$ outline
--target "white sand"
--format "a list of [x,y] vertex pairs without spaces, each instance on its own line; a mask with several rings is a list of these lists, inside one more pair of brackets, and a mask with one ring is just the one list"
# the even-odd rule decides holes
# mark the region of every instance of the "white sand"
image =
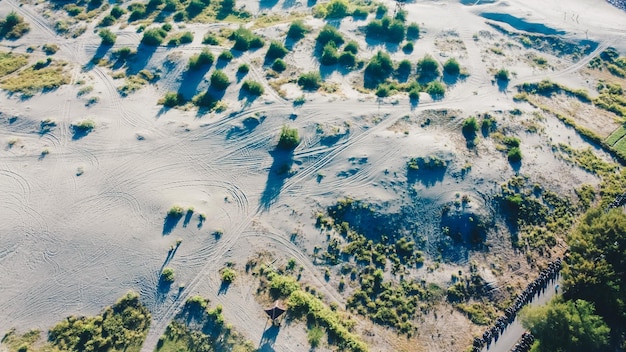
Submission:
[[[515,173],[501,152],[496,151],[492,141],[482,138],[476,150],[468,150],[459,131],[463,118],[486,111],[531,110],[530,106],[512,103],[511,91],[500,92],[492,83],[489,68],[507,67],[517,74],[512,84],[549,77],[576,86],[586,86],[577,72],[591,57],[577,63],[543,54],[556,69],[540,72],[520,60],[522,49],[506,49],[504,59],[486,52],[493,43],[510,41],[486,24],[481,12],[500,12],[567,32],[567,37],[596,39],[602,49],[610,45],[624,49],[626,14],[601,1],[585,0],[567,1],[511,0],[466,7],[455,1],[419,1],[406,5],[410,20],[420,23],[424,32],[411,56],[396,50],[392,58],[416,61],[427,52],[444,62],[434,43],[453,31],[467,48],[456,53],[472,76],[452,87],[444,100],[432,101],[426,95],[415,109],[403,95],[379,100],[355,91],[351,82],[363,73],[331,74],[329,79],[340,84],[341,94],[306,93],[307,103],[297,109],[266,85],[266,94],[249,106],[237,101],[239,84],[232,84],[224,95],[230,106],[224,113],[198,116],[196,111],[163,110],[155,103],[166,91],[178,89],[187,58],[198,51],[207,25],[187,26],[197,34],[193,44],[170,50],[179,53],[170,68],[163,65],[168,49],[158,48],[146,68],[161,71],[161,81],[123,99],[114,88],[122,82],[111,80],[108,69],[100,68],[80,72],[98,48],[99,38],[91,29],[76,40],[61,39],[33,5],[17,6],[15,0],[0,1],[0,16],[15,8],[31,23],[31,32],[16,42],[2,41],[1,51],[11,45],[23,52],[27,46],[57,43],[62,46],[56,57],[70,62],[74,82],[84,79],[101,101],[89,108],[76,95],[81,86],[71,85],[25,100],[0,94],[0,187],[4,192],[0,205],[0,329],[45,329],[69,314],[95,314],[129,290],[139,290],[154,319],[146,349],[153,348],[158,337],[189,295],[201,294],[224,306],[225,318],[254,342],[260,341],[265,320],[254,295],[255,282],[240,280],[224,295],[218,295],[220,268],[229,260],[241,268],[258,250],[268,250],[281,259],[293,257],[305,268],[305,280],[318,287],[330,301],[346,302],[333,285],[324,282],[320,268],[310,263],[313,246],[325,244],[314,226],[313,213],[345,195],[398,208],[407,199],[406,161],[413,156],[442,155],[452,162],[443,180],[432,187],[415,185],[421,202],[432,205],[421,214],[436,214],[441,204],[454,200],[455,193],[470,194],[477,208],[483,208],[482,196],[497,191],[499,184]],[[530,135],[519,126],[519,119],[532,119],[531,113],[520,117],[494,112],[499,125],[521,138],[524,160],[519,172],[539,179],[564,193],[583,183],[597,183],[598,179],[553,157],[548,144],[563,141],[579,148],[587,145],[572,131],[551,117],[542,122],[546,134]],[[299,128],[303,141],[294,153],[293,176],[266,187],[273,160],[271,153],[283,124]],[[283,329],[272,347],[277,351],[294,351],[309,348],[301,325]],[[184,241],[168,265],[176,270],[176,281],[170,293],[157,291],[158,276],[170,247],[179,237]],[[169,235],[163,235],[164,216],[172,204],[195,208],[194,216],[186,228],[181,221]],[[307,37],[285,60],[300,72],[319,68],[307,45],[314,41]],[[366,59],[380,49],[380,45],[367,45],[356,30],[365,23],[345,19],[339,28],[361,44],[360,58]],[[347,122],[350,128],[333,144],[324,144],[315,126],[343,126]],[[421,127],[426,110],[461,109],[459,116]],[[95,120],[97,129],[80,140],[73,140],[69,124],[87,118]],[[264,49],[237,58],[224,69],[234,82],[237,64],[262,59]],[[140,38],[131,27],[118,31],[118,45],[136,46]],[[39,122],[49,117],[59,124],[50,134],[39,135]],[[424,219],[424,234],[437,237],[436,219]],[[466,334],[471,328],[454,316],[450,328]],[[249,127],[244,120],[257,114],[265,117],[258,126]],[[395,343],[382,338],[370,342],[384,351]],[[473,169],[466,179],[455,177],[467,161]],[[249,77],[264,81],[264,70],[254,66]],[[284,87],[290,99],[302,95],[294,85]],[[471,38],[480,31],[490,31],[494,40]],[[303,233],[296,245],[288,240],[295,228]],[[207,221],[199,229],[197,213],[206,213]],[[393,125],[407,115],[410,120],[399,129]],[[260,32],[277,37],[282,31],[267,29]],[[431,351],[447,349],[441,344],[428,346]],[[223,229],[222,239],[214,239],[213,231]],[[252,0],[245,7],[256,14]],[[309,20],[318,29],[323,23],[318,20]],[[444,282],[447,274],[431,276]],[[18,142],[10,148],[6,145],[11,138]],[[177,285],[186,285],[179,296]],[[41,158],[44,147],[51,153]],[[415,277],[428,276],[421,270]],[[282,0],[274,8],[283,9]]]

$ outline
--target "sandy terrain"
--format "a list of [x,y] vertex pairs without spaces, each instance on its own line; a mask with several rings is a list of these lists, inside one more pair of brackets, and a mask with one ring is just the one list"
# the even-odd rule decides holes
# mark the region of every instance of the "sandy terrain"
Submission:
[[[290,99],[304,94],[294,85],[285,85],[287,100],[269,86],[262,68],[253,64],[262,60],[264,50],[246,53],[223,69],[233,82],[238,64],[251,62],[250,76],[264,83],[266,94],[250,104],[237,99],[240,83],[232,83],[223,97],[229,104],[225,112],[202,114],[195,110],[164,109],[156,103],[167,91],[179,89],[188,57],[200,51],[202,36],[211,25],[187,25],[195,34],[194,43],[172,49],[159,47],[144,66],[161,74],[160,80],[126,97],[121,97],[107,67],[84,67],[97,52],[100,41],[92,26],[76,40],[57,36],[50,21],[40,15],[41,6],[5,0],[0,1],[0,16],[16,9],[31,25],[31,32],[21,40],[0,43],[0,50],[26,51],[27,46],[57,43],[61,48],[55,57],[69,62],[72,84],[25,100],[0,93],[0,187],[4,192],[0,206],[0,333],[11,327],[45,329],[69,314],[93,315],[131,289],[138,291],[154,317],[144,351],[153,350],[157,340],[188,296],[199,294],[223,305],[225,318],[253,342],[260,342],[266,318],[253,295],[258,284],[250,280],[237,281],[226,293],[218,294],[220,282],[218,270],[231,261],[240,269],[257,251],[266,250],[282,261],[293,257],[305,269],[304,280],[317,287],[329,301],[345,305],[345,297],[323,279],[323,268],[312,264],[312,249],[325,241],[314,226],[314,213],[346,196],[397,209],[408,202],[424,205],[415,215],[428,242],[441,235],[437,215],[441,206],[461,194],[470,195],[472,212],[486,212],[501,183],[519,172],[566,196],[582,183],[597,184],[598,178],[555,157],[549,146],[561,142],[580,149],[589,145],[554,117],[536,118],[530,105],[513,103],[513,85],[548,78],[574,88],[590,89],[595,85],[577,72],[609,45],[626,52],[626,14],[600,0],[515,0],[471,2],[418,0],[405,5],[410,20],[421,24],[423,32],[410,56],[391,47],[393,59],[416,61],[428,52],[442,62],[455,55],[471,76],[453,85],[443,100],[433,100],[423,93],[420,104],[412,107],[405,94],[382,99],[356,91],[354,82],[361,73],[332,72],[324,78],[339,85],[340,93],[305,93],[306,104],[295,108]],[[528,24],[541,24],[571,40],[593,40],[598,46],[578,60],[535,52],[547,58],[552,69],[537,69],[523,57],[533,51],[503,44],[512,41],[486,22],[495,22],[511,31],[530,30]],[[519,169],[512,168],[493,140],[481,136],[477,148],[468,149],[460,131],[463,118],[488,111],[507,132],[522,139],[523,163]],[[449,351],[448,341],[436,342],[436,331],[443,330],[443,338],[457,334],[459,343],[466,343],[476,330],[457,312],[424,325],[420,339],[428,340],[421,347],[431,351]],[[432,184],[408,183],[405,164],[410,157],[440,155],[451,162],[444,176]],[[303,142],[295,149],[290,177],[276,177],[273,151],[282,125],[298,127]],[[304,326],[295,324],[283,328],[269,348],[278,351],[300,351],[308,348]],[[299,43],[285,59],[296,73],[320,68],[310,51],[311,36]],[[467,251],[435,272],[417,270],[411,275],[446,284],[451,274],[466,266],[472,251]],[[358,57],[367,59],[384,45],[368,43],[356,32],[366,21],[343,20],[339,28],[362,46]],[[251,13],[306,11],[306,3],[285,3],[281,0],[269,10],[252,1],[241,2]],[[166,212],[174,203],[196,211],[190,221],[182,220],[170,229],[164,223]],[[131,27],[113,27],[119,38],[114,48],[137,45],[141,36]],[[158,290],[160,269],[166,265],[176,270],[175,287],[167,293]],[[96,121],[95,131],[75,140],[69,125],[87,118]],[[77,95],[81,79],[91,85],[100,102],[88,107]],[[515,73],[508,89],[494,85],[492,70],[504,67]],[[376,325],[381,337],[367,340],[374,350],[392,350],[396,343]],[[257,30],[268,37],[284,38],[285,24]],[[343,134],[331,139],[318,132],[318,126],[342,127]],[[39,134],[39,123],[48,117],[58,124],[49,134]],[[511,24],[486,18],[484,14],[507,14],[518,19]],[[166,261],[169,248],[179,237],[183,242],[171,260]],[[542,126],[542,133],[527,133],[522,121]],[[501,233],[492,233],[489,242],[504,247]],[[498,42],[504,48],[502,58],[488,50]],[[453,118],[435,113],[443,109],[459,111]],[[471,163],[471,172],[465,177],[458,177],[465,164]],[[307,22],[316,29],[323,21],[309,17]],[[501,286],[513,279],[504,277],[493,278]],[[295,229],[301,234],[295,244],[289,238]],[[207,76],[198,83],[198,90],[208,87]],[[524,112],[520,117],[507,113],[516,107]],[[200,226],[198,213],[206,213],[206,221]],[[220,239],[212,234],[217,230],[224,231]],[[216,55],[224,48],[211,47]],[[384,1],[393,10],[393,1]]]

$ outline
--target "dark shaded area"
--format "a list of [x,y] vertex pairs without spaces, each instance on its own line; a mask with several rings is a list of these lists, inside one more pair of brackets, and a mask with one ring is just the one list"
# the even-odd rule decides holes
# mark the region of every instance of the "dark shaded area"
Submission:
[[220,286],[218,290],[218,295],[226,294],[231,284],[230,282],[222,281]]
[[509,80],[507,79],[496,79],[496,83],[500,92],[506,92],[507,89],[509,84]]
[[431,187],[435,186],[438,182],[442,182],[444,178],[446,172],[446,168],[433,168],[435,169],[415,170],[411,170],[407,171],[407,179],[409,183],[413,184],[419,182],[423,185],[427,187]]
[[83,138],[89,134],[92,130],[91,128],[86,128],[73,125],[75,126],[71,126],[72,134],[72,140],[78,140]]
[[193,211],[191,210],[187,210],[187,211],[184,218],[183,223],[183,228],[186,228],[188,224],[189,224],[191,220],[193,215]]
[[270,327],[265,330],[261,338],[259,346],[259,351],[274,351],[274,345],[278,335],[280,331],[279,327],[272,324]]
[[230,129],[226,135],[226,139],[236,138],[238,137],[242,137],[248,134],[258,127],[265,119],[265,116],[261,116],[260,118],[248,117],[242,121],[242,126],[236,126]]
[[460,77],[458,74],[453,75],[449,74],[444,71],[443,74],[442,80],[447,86],[451,86],[456,84],[459,81]]
[[406,225],[410,225],[403,220],[403,214],[384,213],[385,204],[369,204],[358,200],[344,199],[332,206],[328,207],[328,214],[334,219],[336,223],[341,223],[345,222],[350,224],[350,227],[367,238],[379,242],[381,241],[383,236],[388,236],[395,237],[400,236]]
[[542,34],[547,35],[563,35],[567,33],[565,31],[557,30],[553,28],[545,26],[544,24],[527,22],[520,18],[513,16],[509,14],[491,13],[482,13],[481,16],[487,19],[506,23],[518,30],[523,31]]
[[167,215],[164,220],[162,235],[169,235],[178,224],[181,219],[182,219],[182,215]]
[[276,199],[279,195],[282,187],[286,179],[290,176],[293,163],[293,152],[290,150],[282,150],[277,148],[269,154],[274,158],[272,164],[268,173],[268,177],[265,188],[261,196],[260,205],[264,210],[268,210],[270,206],[274,203]]
[[140,43],[137,49],[137,53],[133,56],[132,60],[128,60],[126,63],[127,67],[126,74],[129,75],[134,75],[146,67],[149,62],[151,58],[158,48],[158,46],[151,46]]
[[480,215],[469,212],[448,210],[443,212],[441,219],[440,225],[445,235],[449,236],[451,238],[457,243],[462,243],[471,247],[477,246],[483,243],[486,239],[487,225]]
[[626,0],[607,0],[608,3],[624,11],[626,11]]
[[185,100],[190,100],[196,93],[197,89],[200,84],[205,78],[206,73],[210,70],[211,65],[203,65],[197,70],[189,70],[189,69],[184,72],[182,81],[178,89],[177,93],[182,95]]

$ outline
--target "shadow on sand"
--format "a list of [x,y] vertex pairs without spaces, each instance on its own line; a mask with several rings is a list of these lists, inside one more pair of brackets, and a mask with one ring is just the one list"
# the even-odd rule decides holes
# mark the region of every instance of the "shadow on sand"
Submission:
[[164,220],[162,235],[169,235],[178,224],[182,218],[182,215],[167,215]]
[[278,149],[276,149],[270,153],[273,158],[272,164],[268,173],[268,177],[265,188],[260,199],[260,205],[264,210],[268,210],[275,201],[279,194],[285,181],[291,174],[291,168],[293,164],[293,151],[289,151]]

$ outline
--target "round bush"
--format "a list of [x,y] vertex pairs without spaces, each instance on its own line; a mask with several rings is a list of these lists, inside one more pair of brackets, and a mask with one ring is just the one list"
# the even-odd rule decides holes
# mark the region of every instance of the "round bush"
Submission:
[[438,62],[430,55],[427,55],[418,61],[417,66],[417,71],[420,77],[437,77],[440,75]]
[[264,88],[259,82],[248,80],[247,80],[243,82],[242,86],[242,90],[243,90],[249,94],[255,96],[261,96],[264,92]]
[[510,162],[520,162],[522,159],[522,155],[521,151],[519,147],[514,147],[510,149],[507,154],[507,157]]
[[456,59],[452,58],[450,58],[444,63],[443,68],[444,72],[448,73],[447,74],[455,76],[460,74],[460,65]]
[[308,27],[304,24],[304,22],[300,20],[295,20],[297,21],[292,22],[289,28],[287,33],[287,37],[296,40],[302,39],[309,31]]
[[229,86],[230,82],[227,75],[221,70],[215,70],[210,77],[211,87],[218,90],[224,90]]
[[103,29],[99,31],[99,37],[100,35],[102,41],[102,45],[110,46],[114,44],[117,38],[115,34],[108,29]]
[[273,63],[272,65],[272,69],[277,72],[284,72],[287,66],[285,62],[281,59],[276,59]]
[[239,74],[246,74],[248,73],[250,69],[248,65],[246,64],[242,64],[238,67],[237,72]]
[[231,61],[233,58],[234,57],[231,51],[227,50],[225,50],[218,56],[218,60],[227,61]]
[[500,81],[508,81],[509,79],[509,71],[503,68],[504,69],[501,69],[495,74],[495,78]]
[[288,126],[283,126],[281,130],[280,138],[278,144],[278,148],[288,150],[292,150],[296,148],[300,142],[299,134],[297,129],[293,128],[289,128]]
[[437,81],[434,81],[429,83],[426,89],[426,92],[433,97],[443,97],[445,94],[445,87],[442,83]]
[[153,46],[159,46],[164,40],[167,35],[167,32],[162,29],[158,28],[153,28],[145,31],[143,37],[141,41],[144,45]]
[[315,72],[310,72],[306,73],[303,73],[298,79],[298,85],[305,89],[310,90],[316,90],[320,87],[321,83],[321,77],[319,73]]

